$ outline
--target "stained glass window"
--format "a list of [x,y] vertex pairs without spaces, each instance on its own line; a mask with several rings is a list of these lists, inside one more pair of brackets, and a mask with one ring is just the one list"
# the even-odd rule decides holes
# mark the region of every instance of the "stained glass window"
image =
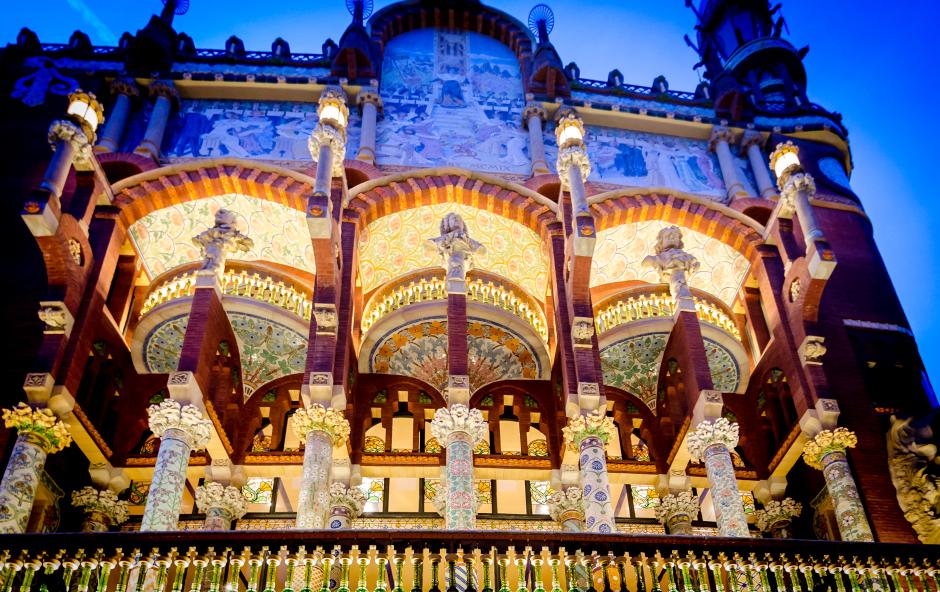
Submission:
[[130,505],[137,506],[142,506],[146,504],[147,496],[149,492],[150,482],[144,482],[132,481],[129,488],[129,494],[128,501]]
[[373,512],[382,511],[383,507],[384,489],[384,479],[378,478],[370,478],[364,477],[360,486],[361,491],[366,497],[366,503],[364,507],[364,512]]
[[439,442],[435,438],[431,438],[426,441],[425,446],[425,452],[434,454],[438,454],[442,452],[442,448]]
[[254,504],[270,504],[272,500],[274,485],[274,478],[249,478],[246,483],[242,488],[242,494],[249,503]]
[[533,506],[541,505],[543,506],[547,506],[550,498],[554,491],[551,487],[549,481],[530,481],[530,489],[531,499]]
[[741,492],[741,496],[745,514],[751,514],[755,512],[755,500],[753,494],[750,492]]
[[645,462],[650,462],[651,460],[649,449],[642,441],[637,441],[637,443],[633,445],[633,455],[635,460]]
[[385,443],[383,439],[377,436],[366,436],[364,440],[364,446],[363,451],[366,453],[383,453],[385,450]]
[[545,457],[549,456],[548,444],[546,439],[538,439],[529,443],[528,448],[528,452],[530,456],[539,457]]
[[632,488],[633,503],[636,508],[642,508],[647,509],[659,506],[660,500],[657,492],[654,487],[648,486],[633,485]]

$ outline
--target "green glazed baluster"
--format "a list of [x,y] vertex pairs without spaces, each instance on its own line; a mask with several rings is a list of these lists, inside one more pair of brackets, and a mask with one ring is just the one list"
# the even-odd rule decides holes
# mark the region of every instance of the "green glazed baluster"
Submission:
[[[699,592],[709,592],[708,571],[707,567],[705,563],[693,562],[692,566],[695,572],[695,576],[698,583]],[[783,592],[783,590],[779,591]]]
[[757,568],[759,573],[760,581],[762,586],[762,590],[771,590],[770,581],[767,574],[767,567],[762,565]]
[[244,551],[243,554],[237,556],[232,554],[229,560],[230,567],[228,577],[228,581],[226,585],[226,592],[238,592],[239,588],[241,569],[245,562],[244,555]]
[[276,583],[277,569],[281,561],[280,557],[276,556],[269,556],[266,561],[267,565],[266,583],[264,592],[276,592]]
[[560,585],[560,578],[559,573],[560,559],[552,557],[549,562],[551,568],[552,580],[552,585],[551,592],[563,592]]
[[387,592],[386,579],[386,571],[387,559],[384,557],[376,557],[377,569],[377,578],[374,592]]
[[393,559],[395,574],[395,586],[392,592],[405,592],[403,585],[403,571],[404,555],[394,555]]
[[93,560],[86,560],[81,562],[81,572],[79,582],[77,588],[78,592],[87,592],[89,585],[92,571],[97,565],[97,561]]
[[286,571],[285,576],[285,584],[282,592],[294,592],[293,585],[296,568],[298,561],[295,557],[287,557],[285,560]]
[[[366,574],[367,566],[369,562],[368,558],[364,556],[360,553],[358,560],[359,574],[356,592],[369,592],[367,587]],[[328,584],[326,588],[320,592],[329,592]]]
[[595,588],[594,570],[594,566],[596,561],[596,557],[592,557],[591,559],[585,558],[583,564],[587,572],[588,576],[587,581],[588,581],[587,592],[597,592]]
[[576,579],[574,565],[574,560],[570,559],[566,559],[566,581],[568,592],[580,592],[576,585]]
[[314,564],[314,559],[311,557],[305,556],[303,560],[304,570],[304,583],[301,592],[312,592],[312,580]]
[[209,592],[219,592],[221,586],[222,572],[225,565],[227,563],[224,557],[222,558],[215,558],[211,560]]
[[[69,590],[71,586],[71,581],[79,565],[78,560],[71,560],[63,562],[64,571],[63,576],[64,585],[66,590]],[[5,580],[4,583],[4,590],[8,592],[12,583]],[[4,575],[8,577],[8,572],[13,570],[7,570]]]
[[3,571],[3,588],[4,592],[12,592],[13,582],[15,578],[16,571],[12,567],[8,567],[13,563],[7,563]]
[[[155,584],[155,592],[163,592],[165,588],[168,577],[170,562],[170,558],[165,558],[154,561],[158,569]],[[99,580],[99,588],[98,592],[106,592],[107,588],[101,588],[101,583]],[[103,577],[104,581],[107,582],[107,577]]]
[[352,561],[351,557],[347,556],[344,556],[339,559],[341,568],[341,578],[339,587],[336,592],[349,592],[349,574]]
[[412,592],[423,592],[422,579],[423,581],[423,557],[419,555],[413,555],[412,559],[413,573],[413,583]]
[[838,592],[845,592],[844,582],[842,578],[842,569],[838,567],[831,567],[830,571],[833,575]]
[[708,564],[711,570],[715,588],[715,592],[724,592],[724,588],[722,578],[721,569],[721,565],[717,562],[712,561]]
[[[246,592],[257,592],[260,575],[260,568],[262,564],[262,560],[257,557],[251,557],[248,561],[249,568],[248,573],[248,582]],[[201,575],[201,570],[195,560],[194,562],[197,566],[197,580]]]
[[524,558],[520,558],[516,557],[515,563],[517,568],[517,592],[528,592],[525,570],[527,560]]
[[490,571],[492,563],[492,557],[488,554],[482,558],[483,586],[480,592],[493,592],[491,580],[491,575]]
[[667,577],[667,586],[668,592],[678,592],[678,588],[675,575],[674,568],[674,563],[670,561],[665,564],[666,571]]
[[[34,578],[39,569],[42,567],[42,563],[38,560],[26,561],[24,568],[25,568],[23,579],[20,588],[20,592],[29,592]],[[109,563],[113,567],[114,563],[113,561]],[[105,577],[105,585],[107,582],[107,578]]]
[[898,570],[895,568],[889,568],[888,572],[891,578],[891,580],[895,592],[903,592],[904,589],[901,583]]
[[778,590],[782,591],[786,590],[786,586],[782,566],[775,564],[771,564],[770,568],[774,573],[776,585]]
[[51,580],[53,574],[60,566],[60,562],[56,560],[48,561],[43,562],[44,569],[42,581],[40,585],[40,592],[49,592],[48,585],[47,583]]
[[598,558],[596,563],[602,566],[602,575],[604,587],[604,592],[613,592],[611,583],[609,569],[610,571],[610,560],[606,563],[602,560]]
[[[149,570],[152,564],[151,559],[146,559],[139,562],[138,574],[135,591],[138,592],[143,592]],[[82,576],[84,580],[84,572]]]
[[466,565],[467,573],[467,586],[464,592],[477,592],[476,582],[475,563],[472,555],[466,554],[464,557],[464,561]]
[[918,590],[918,588],[915,584],[911,576],[913,570],[907,569],[902,569],[901,573],[904,577],[908,587],[907,589],[912,592]]
[[[174,561],[175,571],[172,592],[182,592],[190,562],[188,558],[179,558]],[[120,563],[121,571],[119,576],[118,585],[115,592],[125,592],[128,581],[130,569],[133,563],[129,561],[122,560]]]
[[689,567],[691,565],[686,561],[682,561],[678,563],[680,572],[682,576],[683,592],[694,592],[693,588],[694,588]]
[[535,585],[533,592],[546,592],[543,583],[542,566],[544,561],[540,558],[533,558],[531,561],[534,573]]
[[730,562],[726,562],[725,567],[728,574],[728,579],[730,592],[739,592],[739,567],[735,564]]
[[[631,564],[634,570],[636,581],[636,592],[646,592],[646,582],[643,561],[638,559],[636,563]],[[625,592],[627,590],[625,582],[623,582]]]
[[794,592],[802,592],[801,585],[799,580],[798,567],[788,563],[784,565],[784,570],[786,571],[790,581],[791,589]]
[[652,588],[652,592],[661,592],[660,577],[659,571],[655,560],[650,562],[649,567],[650,572],[651,576]]
[[446,583],[447,585],[446,592],[459,592],[456,581],[456,555],[452,554],[448,554],[446,557],[447,561],[447,579]]
[[625,562],[622,558],[618,559],[616,563],[619,577],[620,577],[620,585],[619,590],[622,592],[626,590],[626,573]]
[[439,572],[440,556],[435,554],[431,556],[431,579],[429,592],[441,592],[439,585]]

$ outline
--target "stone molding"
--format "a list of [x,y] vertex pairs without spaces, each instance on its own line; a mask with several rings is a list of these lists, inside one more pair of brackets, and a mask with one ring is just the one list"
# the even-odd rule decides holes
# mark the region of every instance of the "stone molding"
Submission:
[[763,532],[768,532],[776,525],[784,521],[789,521],[799,516],[802,511],[802,504],[788,497],[781,500],[770,500],[764,504],[763,509],[756,511],[755,514],[758,528]]
[[754,130],[747,130],[742,134],[740,146],[745,150],[752,145],[755,145],[762,149],[766,141],[766,139],[763,134]]
[[92,141],[80,126],[68,120],[54,120],[49,128],[47,138],[53,152],[57,149],[59,141],[63,141],[71,145],[74,152],[74,160],[76,168],[80,170],[91,170],[94,159]]
[[574,347],[579,348],[590,348],[593,344],[593,338],[595,334],[595,328],[594,319],[589,317],[576,317],[572,320],[571,329],[572,338]]
[[310,433],[316,431],[322,432],[328,435],[334,447],[342,445],[347,439],[350,433],[350,426],[342,411],[334,408],[327,408],[320,404],[314,403],[310,407],[297,410],[291,417],[289,421],[291,427],[299,438],[305,440]]
[[73,316],[63,301],[41,301],[39,304],[38,317],[44,324],[44,334],[60,334],[68,337],[74,324],[74,320]]
[[940,498],[940,480],[930,468],[937,463],[937,446],[931,442],[933,435],[929,427],[917,429],[911,425],[913,418],[899,419],[892,415],[892,423],[887,436],[889,470],[896,492],[898,501],[905,517],[912,526],[920,541],[929,544],[940,544],[940,507],[937,502]]
[[99,513],[107,517],[113,525],[120,525],[128,519],[127,505],[126,501],[118,499],[117,494],[108,489],[100,490],[90,486],[86,486],[79,490],[72,492],[71,505],[76,508],[80,508],[86,513]]
[[344,484],[339,482],[335,482],[330,485],[330,504],[331,508],[338,507],[346,508],[349,512],[349,519],[355,519],[361,515],[366,501],[366,497],[358,487],[348,487]]
[[549,499],[549,512],[553,520],[563,523],[569,520],[577,520],[583,523],[584,519],[584,513],[583,490],[579,487],[573,486],[561,491],[557,491],[553,493]]
[[540,121],[540,125],[547,119],[547,112],[540,102],[534,101],[528,101],[525,106],[522,113],[522,121],[523,127],[527,129],[531,118],[535,116],[539,117]]
[[596,409],[593,413],[586,415],[578,415],[568,420],[568,424],[563,429],[564,442],[570,451],[578,452],[582,441],[590,437],[597,437],[606,445],[610,438],[615,433],[613,419],[606,416],[606,409]]
[[174,105],[178,105],[180,98],[179,92],[172,81],[164,80],[155,80],[149,84],[149,93],[151,97],[155,99],[160,98],[166,98]]
[[198,487],[195,493],[195,500],[198,507],[203,513],[207,513],[210,509],[219,508],[225,511],[235,520],[240,519],[247,511],[248,504],[240,488],[233,486],[227,486],[215,481],[209,481]]
[[688,516],[691,521],[697,517],[699,510],[699,506],[698,499],[693,495],[691,491],[684,491],[677,493],[671,493],[662,497],[660,501],[660,505],[655,508],[656,519],[661,523],[666,524],[677,516]]
[[823,468],[821,462],[826,455],[833,452],[840,452],[844,453],[847,448],[854,448],[857,444],[857,437],[855,433],[843,427],[838,427],[833,430],[822,430],[811,440],[805,444],[803,451],[803,460],[809,466],[819,470]]
[[337,333],[338,321],[338,317],[335,305],[331,303],[314,303],[312,313],[316,321],[317,326],[316,330],[317,334],[329,334],[334,335]]
[[125,95],[131,98],[136,98],[139,96],[140,92],[135,80],[131,78],[116,78],[111,83],[109,89],[113,95]]
[[46,408],[36,409],[25,403],[21,402],[11,409],[4,409],[2,415],[5,427],[16,429],[19,435],[25,437],[33,443],[39,446],[48,454],[55,453],[70,445],[72,439],[67,427],[62,421],[58,420],[52,411]]
[[702,421],[694,430],[690,430],[687,437],[687,446],[692,460],[697,462],[702,460],[706,449],[714,445],[724,445],[730,452],[737,446],[739,439],[739,425],[735,422],[731,422],[723,417],[714,420]]
[[483,418],[482,413],[477,409],[471,409],[462,404],[454,404],[448,407],[437,409],[430,425],[431,435],[445,446],[452,436],[466,433],[472,444],[485,439],[488,432],[488,425]]
[[169,398],[158,404],[152,405],[148,408],[149,426],[154,435],[161,439],[168,430],[176,430],[185,434],[192,448],[199,451],[205,447],[211,439],[212,429],[212,424],[195,405],[187,404],[182,404]]
[[375,105],[378,114],[382,114],[384,109],[384,105],[380,95],[376,90],[362,89],[357,95],[356,102],[360,109],[367,103]]

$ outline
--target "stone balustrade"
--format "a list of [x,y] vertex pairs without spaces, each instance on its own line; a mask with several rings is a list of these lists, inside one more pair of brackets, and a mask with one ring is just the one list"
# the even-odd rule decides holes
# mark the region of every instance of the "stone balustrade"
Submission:
[[[670,318],[675,314],[676,308],[675,300],[658,285],[631,290],[601,301],[595,308],[595,324],[599,334],[625,324],[647,319]],[[699,293],[693,297],[697,316],[700,321],[716,327],[728,333],[740,342],[741,336],[738,326],[721,304]]]

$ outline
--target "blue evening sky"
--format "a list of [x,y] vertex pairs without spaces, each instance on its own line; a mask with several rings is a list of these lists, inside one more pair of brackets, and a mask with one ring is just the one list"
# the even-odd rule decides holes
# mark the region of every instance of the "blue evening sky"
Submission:
[[[940,382],[940,320],[931,311],[939,287],[938,266],[932,254],[937,244],[931,221],[940,221],[935,179],[940,163],[929,161],[938,156],[937,98],[940,94],[940,56],[935,37],[940,5],[936,0],[906,0],[900,3],[877,0],[782,0],[793,45],[812,47],[805,61],[808,74],[808,94],[813,101],[843,114],[848,127],[856,167],[851,180],[874,224],[876,238],[915,333],[930,376]],[[681,39],[696,23],[682,0],[611,0],[591,1],[552,0],[557,23],[551,38],[564,62],[576,61],[585,77],[605,80],[610,69],[620,68],[627,82],[648,85],[658,74],[664,74],[674,90],[693,90],[699,79],[690,67],[698,60]],[[286,39],[295,52],[318,52],[326,36],[338,40],[349,20],[341,0],[278,0],[272,3],[243,0],[193,0],[189,13],[176,19],[176,28],[193,36],[197,47],[221,48],[232,33],[242,38],[247,49],[267,50],[278,35]],[[95,44],[112,45],[124,30],[136,31],[162,6],[159,0],[31,0],[7,5],[0,26],[0,43],[14,40],[21,25],[34,29],[42,42],[65,42],[75,28],[85,31]],[[524,22],[533,0],[493,0],[489,3]],[[377,2],[378,9],[391,3],[385,0]]]

